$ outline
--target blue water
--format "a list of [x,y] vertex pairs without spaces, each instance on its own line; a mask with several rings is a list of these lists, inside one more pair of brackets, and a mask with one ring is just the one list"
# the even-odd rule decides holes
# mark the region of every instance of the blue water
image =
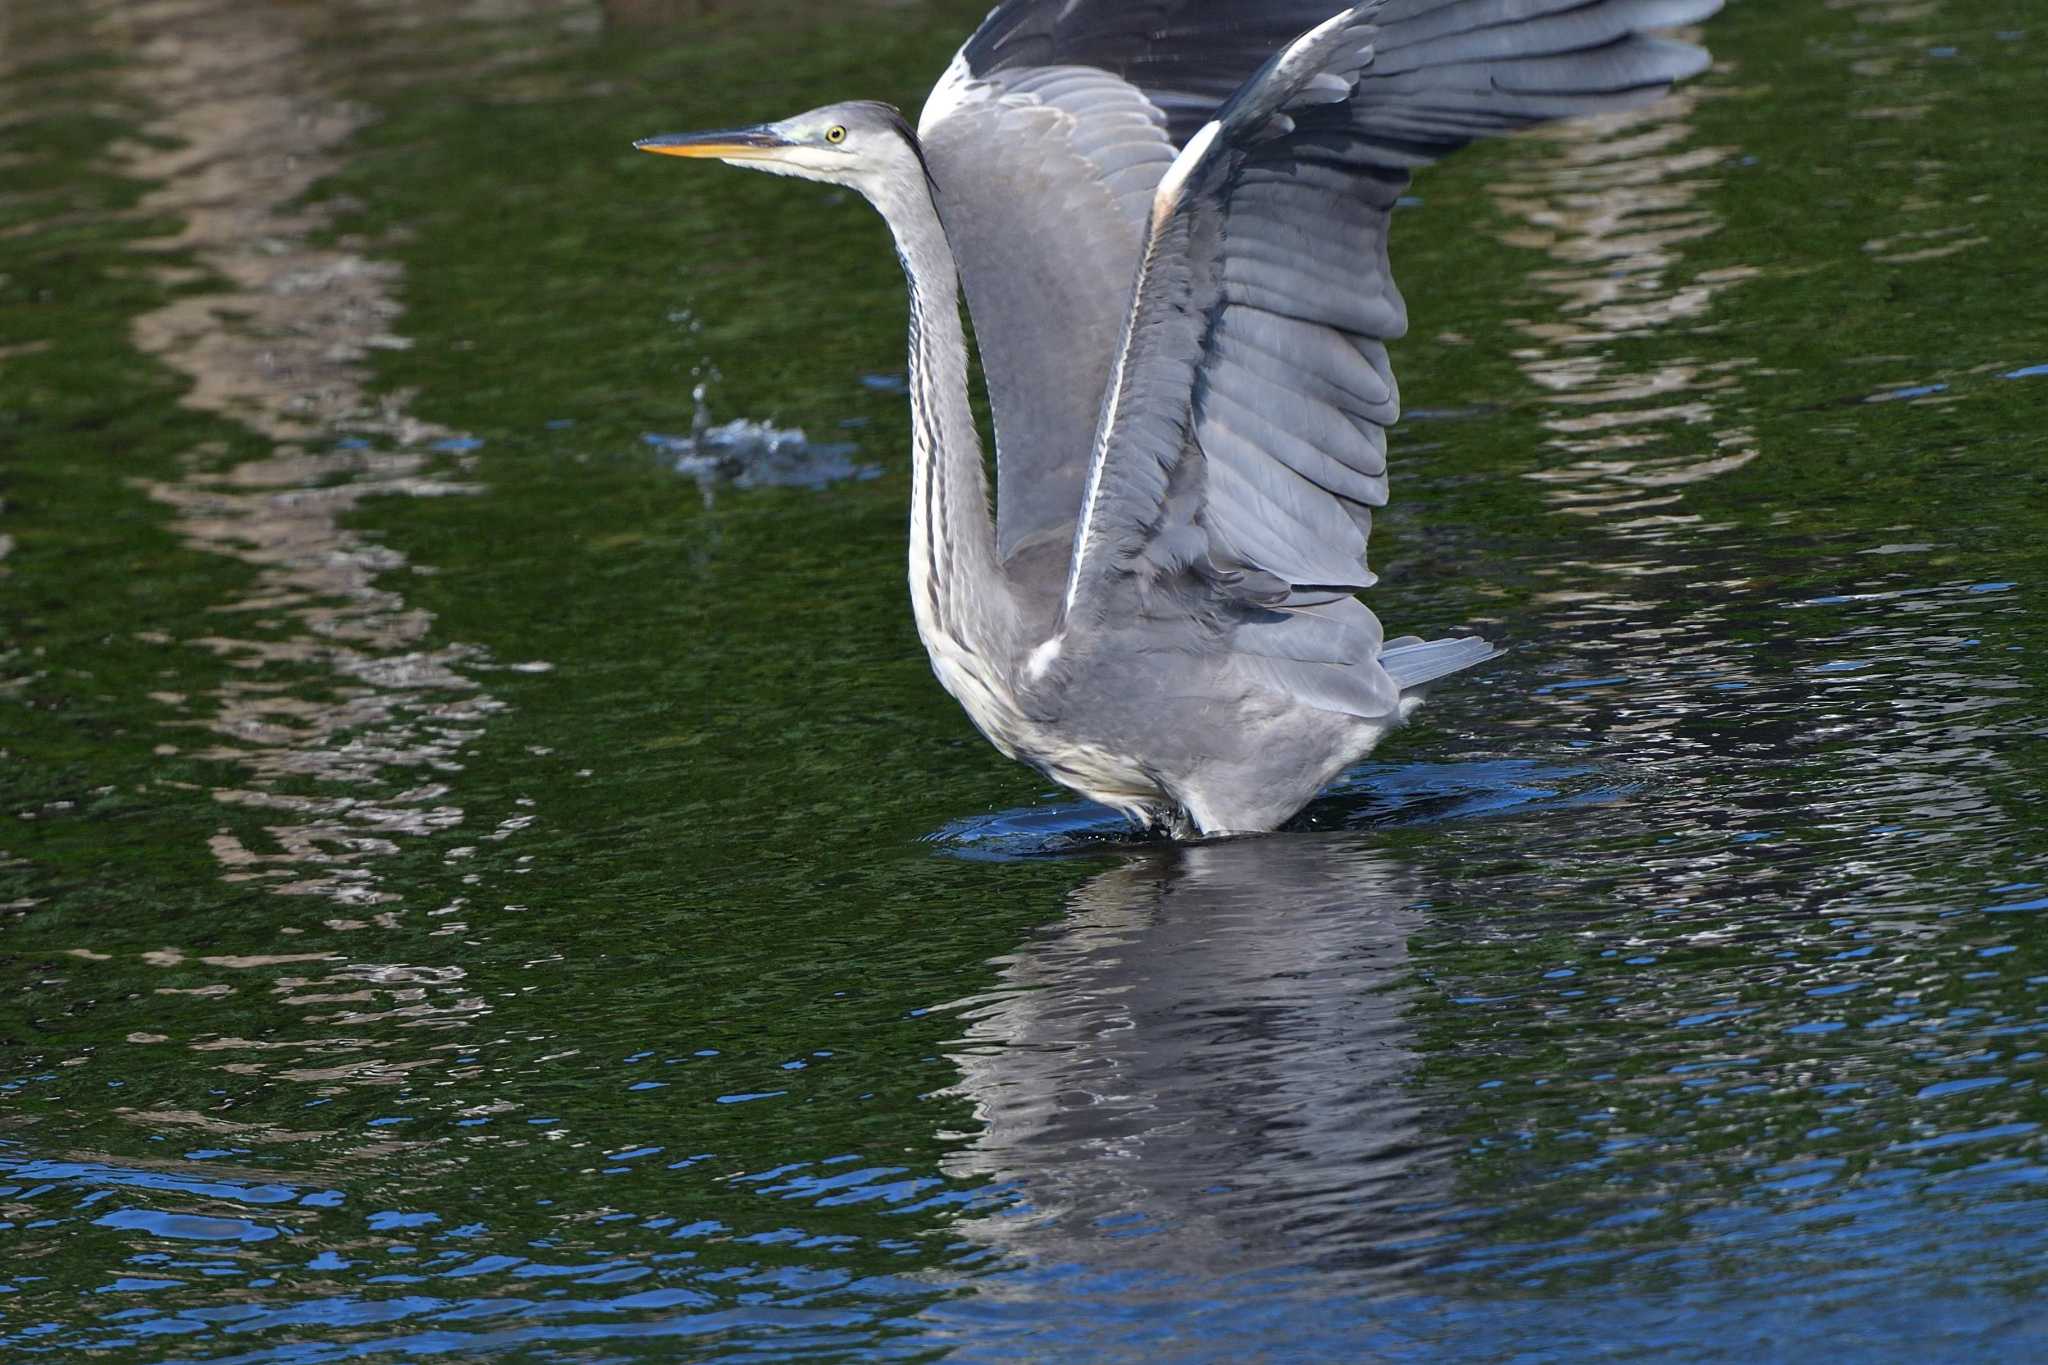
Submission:
[[2032,285],[2045,194],[2027,162],[2043,36],[2010,0],[1732,7],[1708,27],[1716,68],[1652,111],[1462,155],[1417,182],[1392,244],[1415,329],[1394,353],[1412,418],[1394,434],[1394,502],[1374,524],[1375,606],[1394,633],[1476,630],[1505,646],[1274,837],[1179,847],[1149,841],[990,751],[931,678],[904,601],[903,295],[885,232],[849,195],[634,156],[630,138],[871,94],[914,106],[984,2],[583,0],[306,6],[0,2],[0,961],[0,1357],[10,1361],[812,1360],[2025,1361],[2044,1351],[2048,1014],[2045,373]]

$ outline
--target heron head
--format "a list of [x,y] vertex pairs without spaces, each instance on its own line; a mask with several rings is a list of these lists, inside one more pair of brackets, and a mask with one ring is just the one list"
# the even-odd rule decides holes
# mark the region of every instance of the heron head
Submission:
[[635,148],[655,154],[714,159],[745,168],[853,187],[872,199],[892,184],[921,183],[928,176],[914,131],[896,108],[878,102],[854,101],[825,106],[778,122],[716,132],[662,135],[635,141]]

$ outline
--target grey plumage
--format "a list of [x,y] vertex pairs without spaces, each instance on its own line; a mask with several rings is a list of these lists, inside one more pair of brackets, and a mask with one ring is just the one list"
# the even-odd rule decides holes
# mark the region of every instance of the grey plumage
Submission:
[[965,287],[998,432],[998,553],[1007,561],[1022,549],[1048,564],[1048,577],[1063,577],[1102,395],[1123,313],[1128,303],[1153,191],[1175,154],[1156,109],[1135,89],[1113,76],[1087,68],[1026,69],[993,77],[988,90],[924,131],[924,148],[942,188],[940,209]]
[[[1145,823],[1211,834],[1271,830],[1405,718],[1428,685],[1495,653],[1478,639],[1383,642],[1379,621],[1354,594],[1375,582],[1365,560],[1373,510],[1388,499],[1386,432],[1400,412],[1387,344],[1406,333],[1408,312],[1387,259],[1390,215],[1414,170],[1477,138],[1568,115],[1637,106],[1705,66],[1704,51],[1643,32],[1705,19],[1721,0],[1385,0],[1339,9],[1326,0],[1004,0],[969,39],[929,100],[914,136],[879,105],[838,105],[742,134],[655,139],[640,145],[855,186],[889,221],[911,283],[913,411],[912,603],[937,676],[998,748]],[[997,510],[992,522],[966,388],[955,279],[963,283],[988,382],[997,438]]]

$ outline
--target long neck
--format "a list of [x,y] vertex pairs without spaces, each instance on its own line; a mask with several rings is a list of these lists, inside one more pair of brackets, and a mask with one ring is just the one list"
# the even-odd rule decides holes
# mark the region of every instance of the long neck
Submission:
[[909,383],[913,423],[913,471],[909,576],[918,630],[950,690],[947,660],[982,675],[994,669],[1017,648],[1018,613],[997,557],[981,444],[968,399],[967,352],[960,316],[956,264],[927,188],[921,183],[881,207],[895,238],[909,284]]

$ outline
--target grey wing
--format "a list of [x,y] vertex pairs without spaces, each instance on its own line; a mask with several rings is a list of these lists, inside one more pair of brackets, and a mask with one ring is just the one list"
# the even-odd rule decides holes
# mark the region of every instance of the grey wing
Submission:
[[1146,241],[1151,195],[1178,147],[1275,49],[1330,12],[1330,0],[1004,0],[969,38],[926,104],[918,129],[973,323],[996,429],[998,553],[1018,589],[1049,604],[1064,588],[1091,450]]
[[1350,594],[1374,581],[1363,563],[1372,508],[1386,502],[1385,430],[1398,416],[1398,396],[1384,342],[1404,334],[1407,311],[1387,265],[1388,217],[1411,168],[1478,136],[1574,112],[1640,103],[1706,64],[1700,49],[1642,36],[1638,28],[1702,19],[1720,0],[1389,0],[1342,12],[1275,55],[1190,141],[1157,192],[1145,261],[1096,444],[1063,607],[1063,628],[1086,630],[1129,615],[1134,599],[1150,621],[1172,616],[1314,704],[1373,717],[1393,709],[1398,686],[1377,663],[1379,624]]
[[[1577,82],[1516,91],[1494,86],[1491,76],[1509,77],[1505,69],[1478,70],[1503,57],[1569,56],[1583,67],[1584,57],[1640,31],[1698,22],[1720,5],[1646,0],[1385,0],[1376,14],[1379,85],[1363,98],[1381,108],[1401,111],[1376,123],[1389,146],[1406,125],[1433,158],[1488,132],[1599,107],[1593,96],[1614,93]],[[1272,55],[1337,11],[1333,0],[1003,0],[960,50],[955,70],[976,74],[1058,64],[1098,68],[1136,87],[1164,114],[1172,142],[1182,146]],[[1396,77],[1426,71],[1433,73],[1406,81]]]
[[1159,112],[1134,87],[1100,70],[1074,67],[1023,68],[974,77],[957,65],[927,105],[920,136],[937,191],[936,199],[966,294],[996,427],[998,552],[1025,587],[1035,583],[1051,598],[1063,583],[1094,431],[1134,286],[1152,192],[1174,155]]
[[[1141,91],[1164,114],[1173,143],[1182,145],[1270,56],[1339,8],[1333,0],[1006,0],[992,12],[960,51],[960,65],[976,73],[1058,64],[1090,66],[1115,75]],[[1424,0],[1424,6],[1443,4],[1443,0]]]
[[998,551],[1018,587],[1054,599],[1064,586],[1089,458],[1146,238],[1152,193],[1183,138],[1197,128],[1278,48],[1332,11],[1329,0],[1004,0],[970,37],[924,107],[918,130],[968,302],[996,427]]

